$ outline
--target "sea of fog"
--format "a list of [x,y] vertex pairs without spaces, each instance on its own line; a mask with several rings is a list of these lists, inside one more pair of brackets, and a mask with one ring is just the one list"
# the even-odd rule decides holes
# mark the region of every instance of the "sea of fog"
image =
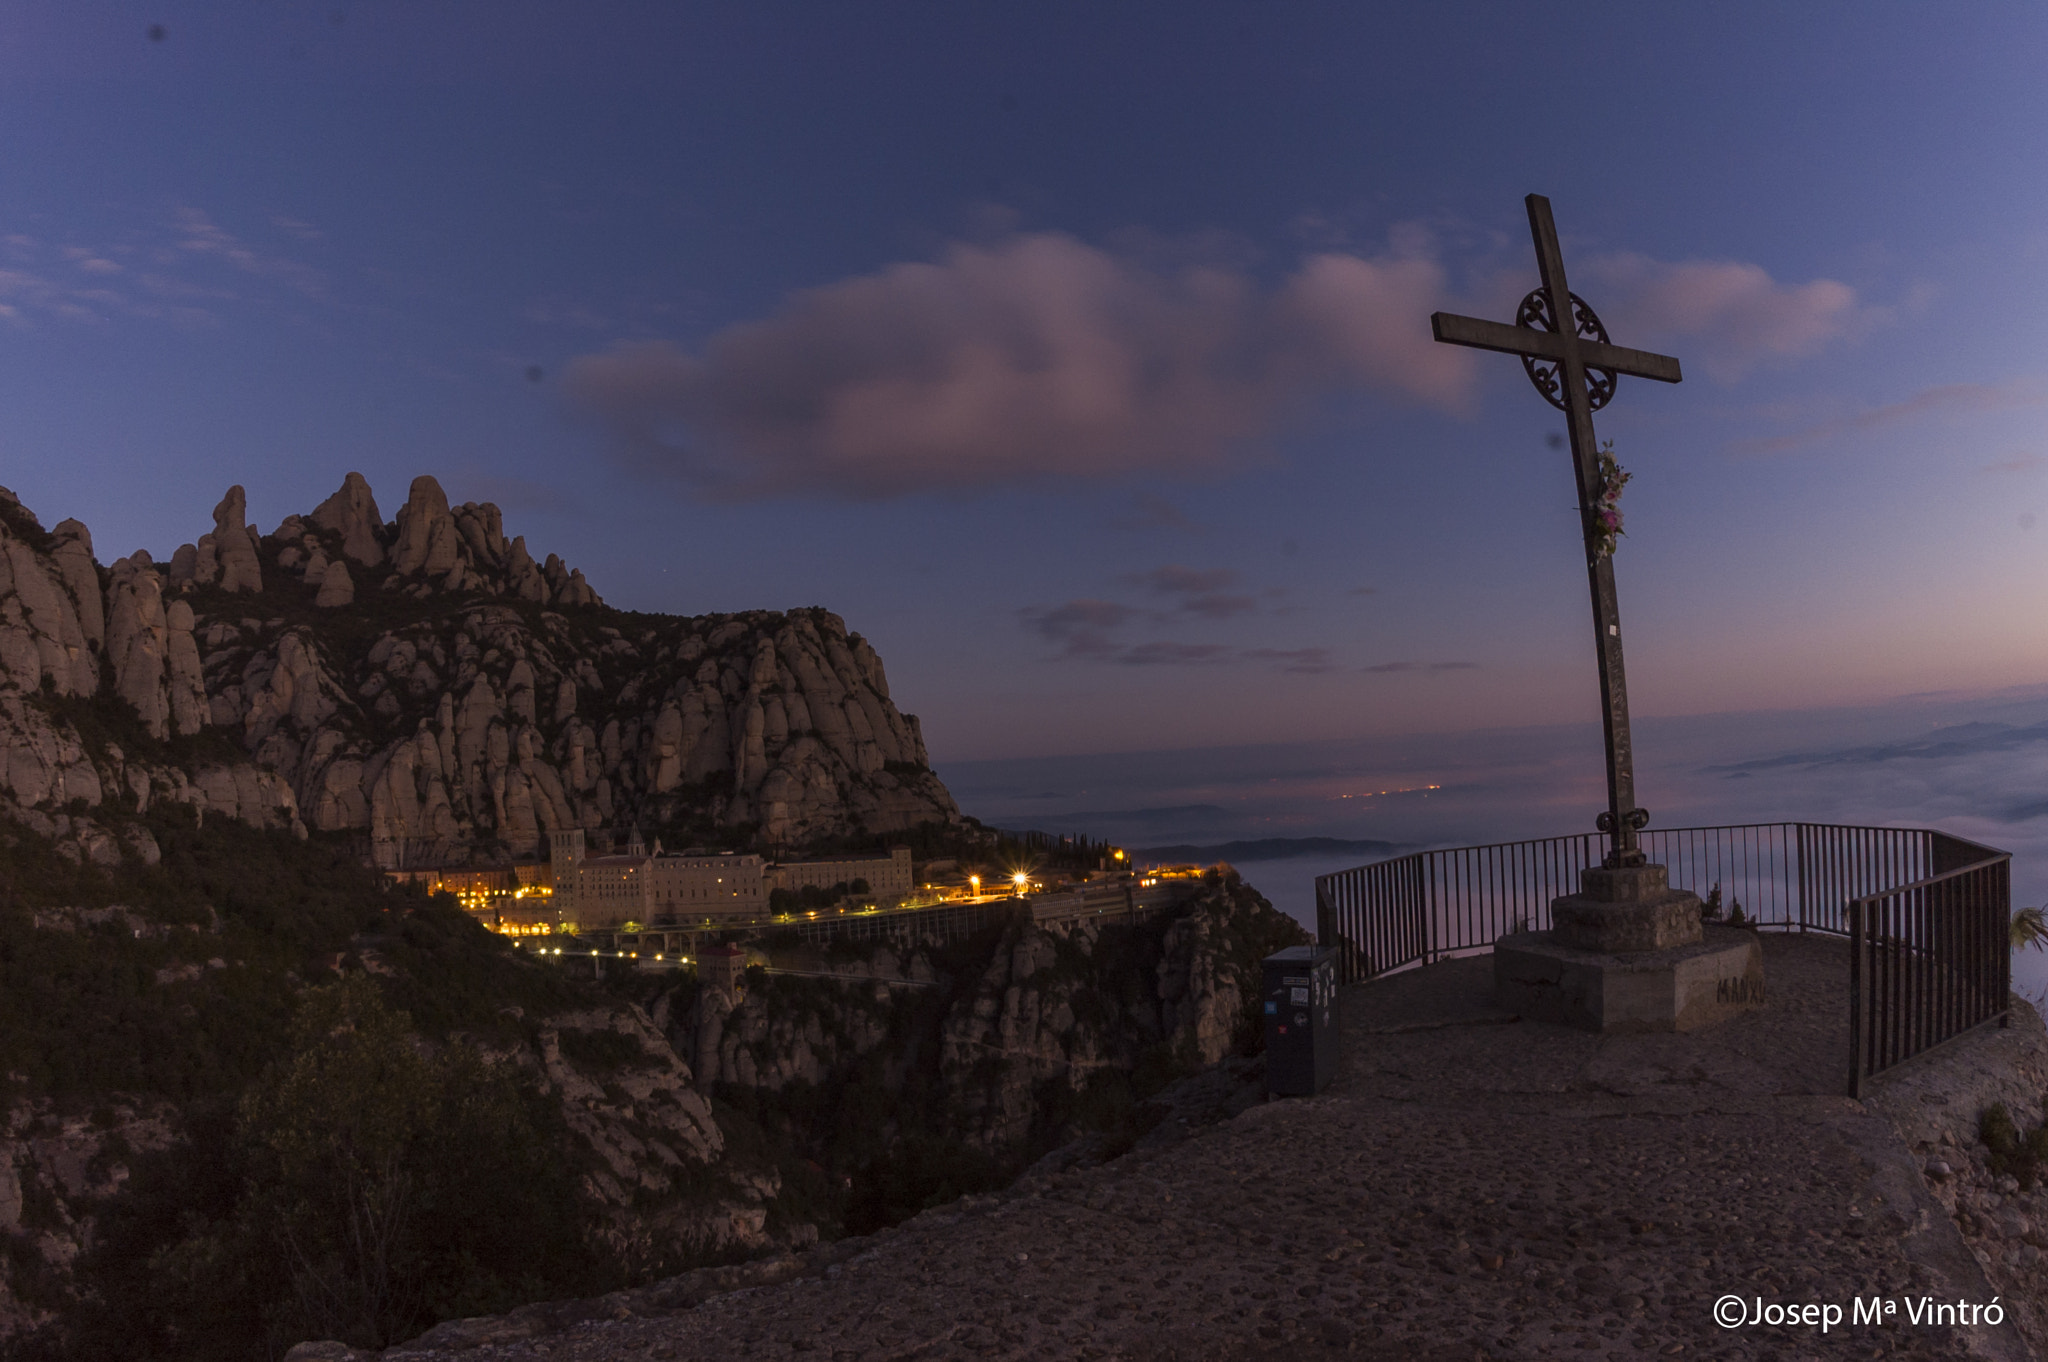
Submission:
[[[1399,849],[1509,841],[1589,830],[1605,799],[1600,730],[1590,724],[1228,748],[940,763],[938,770],[964,811],[996,826],[1089,834],[1138,848],[1318,837],[1385,843]],[[1795,821],[1938,828],[2012,852],[2014,906],[2048,902],[2048,686],[1988,695],[1926,694],[1879,706],[1635,720],[1637,794],[1656,828]],[[1278,907],[1313,928],[1313,878],[1398,852],[1368,848],[1266,859],[1232,857],[1243,875]],[[2027,951],[2015,959],[2015,984],[2030,997],[2048,993],[2048,953]]]

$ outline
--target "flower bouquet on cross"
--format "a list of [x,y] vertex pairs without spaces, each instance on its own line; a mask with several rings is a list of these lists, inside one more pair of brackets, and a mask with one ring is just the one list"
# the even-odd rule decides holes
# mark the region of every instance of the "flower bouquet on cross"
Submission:
[[1619,537],[1625,533],[1619,503],[1621,492],[1632,475],[1620,467],[1614,456],[1612,441],[1602,442],[1598,455],[1599,480],[1594,507],[1593,547],[1600,557],[1611,557],[1616,549]]

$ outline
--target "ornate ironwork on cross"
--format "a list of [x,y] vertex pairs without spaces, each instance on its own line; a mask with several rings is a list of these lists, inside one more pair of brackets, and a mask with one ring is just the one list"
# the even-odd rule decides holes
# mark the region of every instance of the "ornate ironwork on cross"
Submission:
[[1595,621],[1607,762],[1608,809],[1599,815],[1596,826],[1611,839],[1604,864],[1613,867],[1640,865],[1645,861],[1635,834],[1648,823],[1648,813],[1636,805],[1621,634],[1612,564],[1612,531],[1600,514],[1607,485],[1590,415],[1610,402],[1622,374],[1675,383],[1682,379],[1676,358],[1613,345],[1595,311],[1568,288],[1549,199],[1532,193],[1526,201],[1542,284],[1523,299],[1513,325],[1439,312],[1431,317],[1435,340],[1518,355],[1538,393],[1566,415],[1578,491]]

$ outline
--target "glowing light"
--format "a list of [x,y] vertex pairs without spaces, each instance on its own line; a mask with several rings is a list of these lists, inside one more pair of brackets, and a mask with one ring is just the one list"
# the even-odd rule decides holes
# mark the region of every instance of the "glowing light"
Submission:
[[1422,786],[1388,789],[1372,792],[1364,792],[1349,794],[1341,794],[1335,797],[1340,800],[1359,799],[1368,799],[1393,794],[1434,791],[1443,788],[1440,784],[1430,784]]

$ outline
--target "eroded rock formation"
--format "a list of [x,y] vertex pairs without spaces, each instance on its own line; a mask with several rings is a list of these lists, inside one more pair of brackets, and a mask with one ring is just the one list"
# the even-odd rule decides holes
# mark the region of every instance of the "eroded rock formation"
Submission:
[[[232,486],[213,512],[214,528],[159,565],[142,552],[99,568],[86,527],[71,520],[48,532],[8,493],[0,508],[0,799],[44,819],[71,801],[178,799],[249,821],[361,834],[387,865],[543,854],[550,830],[634,825],[675,838],[751,832],[782,846],[830,835],[882,833],[959,815],[929,765],[918,723],[892,704],[880,658],[836,616],[819,609],[688,618],[615,614],[554,554],[537,564],[521,537],[508,538],[495,505],[451,505],[435,478],[417,477],[393,523],[383,524],[368,482],[352,472],[333,496],[261,537],[247,523],[244,489]],[[90,750],[56,702],[72,699],[130,707],[153,743],[208,735],[213,758]]]

